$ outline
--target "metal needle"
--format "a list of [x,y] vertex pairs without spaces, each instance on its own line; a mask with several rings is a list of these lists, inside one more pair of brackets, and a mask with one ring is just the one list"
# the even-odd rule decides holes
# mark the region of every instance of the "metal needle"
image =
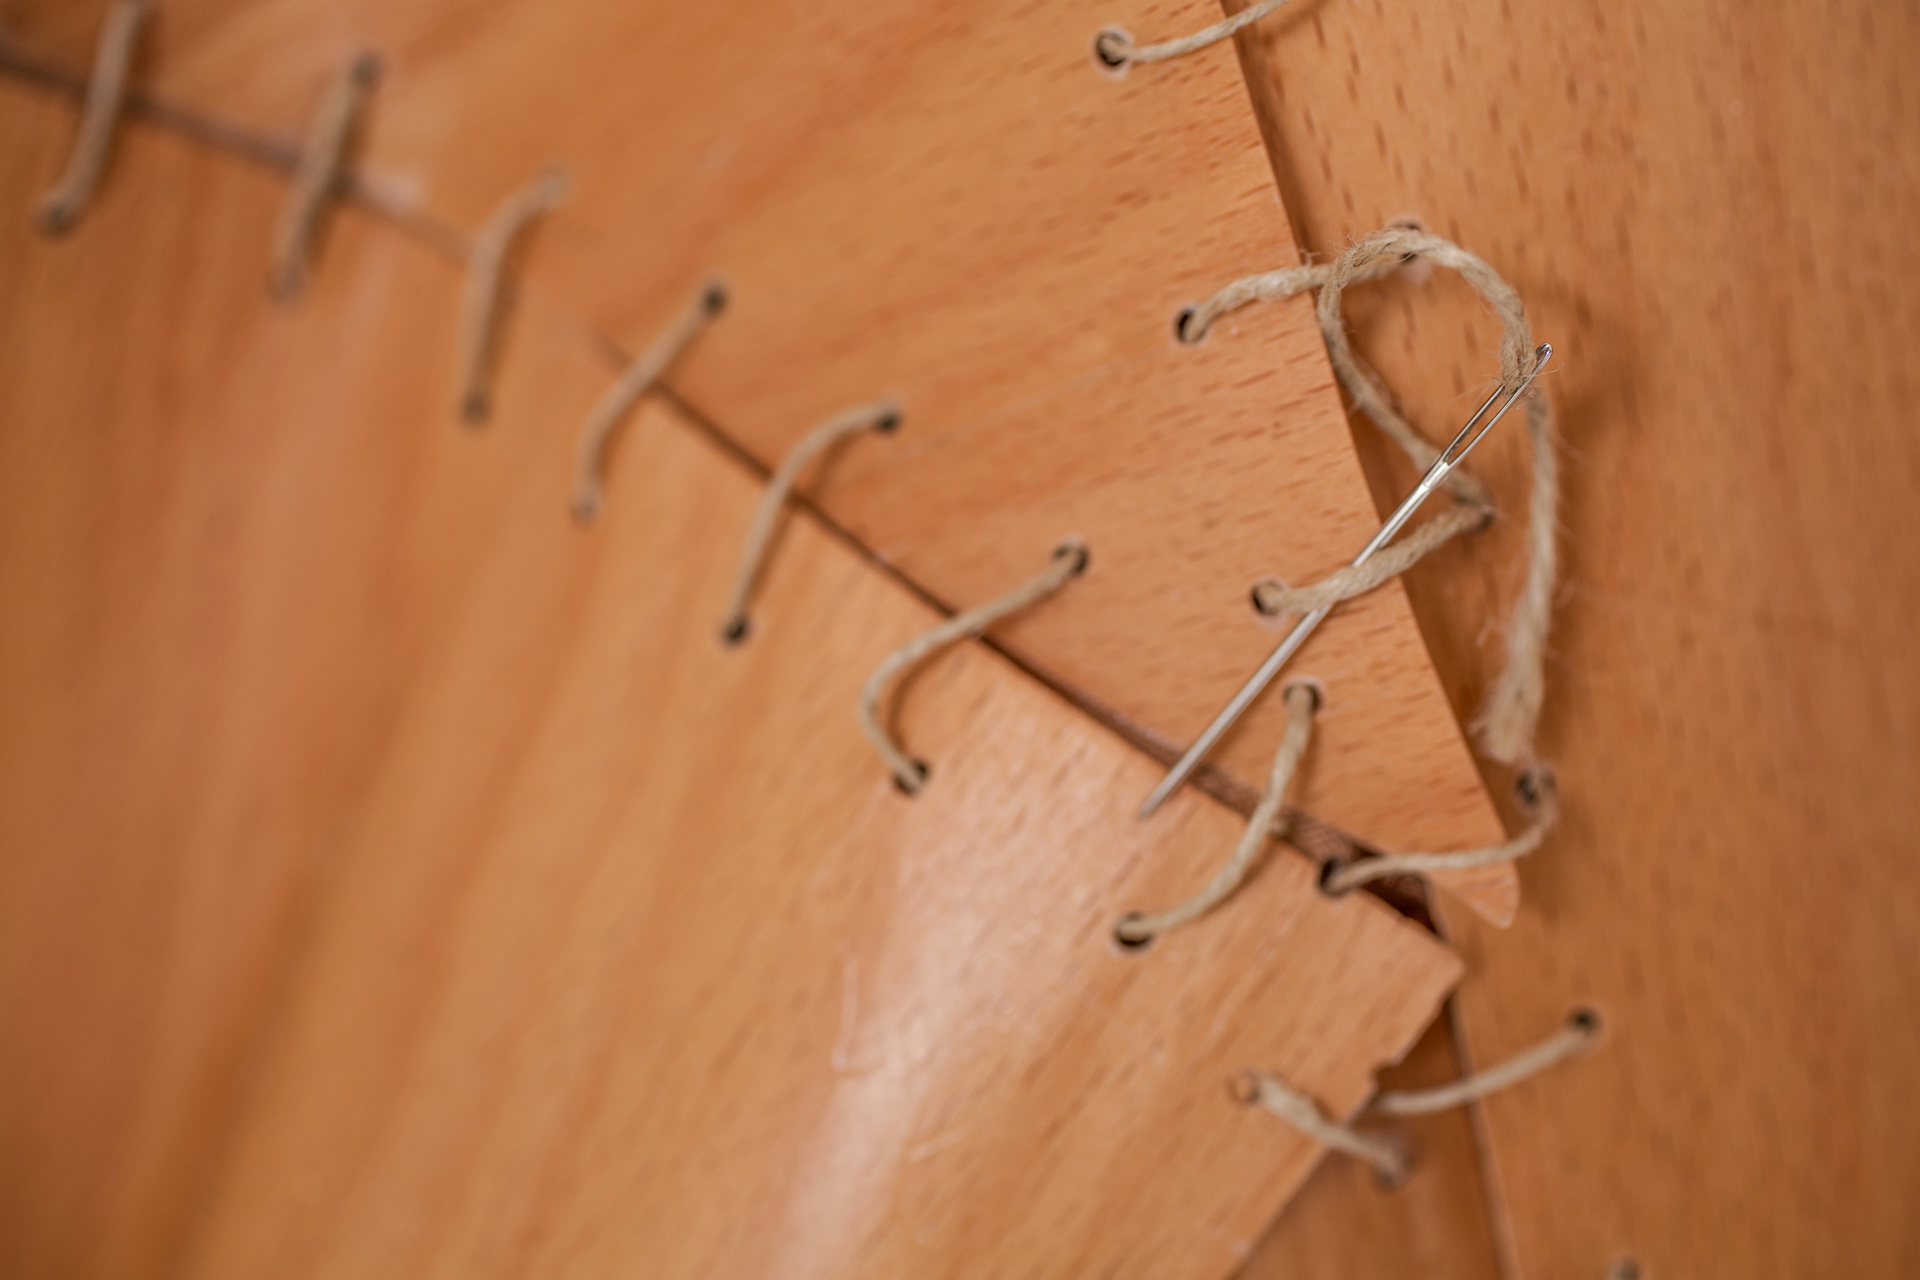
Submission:
[[[1504,384],[1493,392],[1429,468],[1419,483],[1351,563],[1358,567],[1391,541],[1438,487],[1509,410],[1546,365],[1553,351],[1550,343],[1535,348],[1536,361],[1496,411],[1476,433],[1474,428],[1506,391]],[[1153,790],[1138,813],[1141,818],[1149,816],[1188,779],[1212,748],[1332,611],[1330,604],[1305,615]]]

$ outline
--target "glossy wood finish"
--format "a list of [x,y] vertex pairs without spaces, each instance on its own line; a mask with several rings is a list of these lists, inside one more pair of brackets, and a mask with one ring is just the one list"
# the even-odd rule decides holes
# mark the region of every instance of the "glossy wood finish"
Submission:
[[[1352,1158],[1328,1157],[1290,1202],[1239,1273],[1240,1280],[1290,1280],[1294,1277],[1418,1277],[1422,1280],[1495,1280],[1501,1272],[1473,1125],[1466,1111],[1456,1111],[1409,1119],[1366,1119],[1367,1127],[1391,1128],[1412,1145],[1412,1173],[1399,1187],[1383,1188],[1369,1166]],[[1458,1078],[1464,1068],[1454,1048],[1451,1021],[1438,1021],[1402,1063],[1380,1074],[1381,1089],[1424,1089]]]
[[[502,373],[495,427],[464,432],[445,414],[459,276],[412,238],[349,212],[301,309],[274,308],[249,243],[270,232],[278,186],[235,162],[136,125],[84,238],[55,243],[0,228],[6,331],[3,418],[0,814],[2,1269],[11,1275],[754,1274],[982,1273],[1224,1275],[1318,1154],[1283,1126],[1231,1102],[1226,1082],[1244,1064],[1277,1068],[1344,1112],[1432,1018],[1459,965],[1432,937],[1369,898],[1325,899],[1304,860],[1282,853],[1208,925],[1126,954],[1109,941],[1116,914],[1198,880],[1232,843],[1239,817],[1195,793],[1150,827],[1113,802],[1150,782],[1153,764],[981,645],[956,650],[911,683],[898,710],[903,735],[936,769],[921,797],[899,795],[853,723],[854,692],[875,660],[935,615],[853,547],[796,518],[742,649],[714,637],[733,551],[759,483],[713,439],[656,403],[640,415],[614,466],[624,501],[587,535],[550,498],[565,485],[568,431],[602,385],[602,357],[569,325],[530,307]],[[57,154],[64,113],[44,97],[0,85],[6,190]]]
[[[1170,753],[1192,738],[1278,639],[1248,605],[1250,583],[1269,572],[1300,582],[1346,563],[1378,526],[1307,301],[1235,317],[1195,348],[1173,341],[1176,309],[1290,243],[1242,79],[1223,55],[1114,79],[1094,68],[1090,41],[1105,22],[1173,31],[1209,21],[1209,0],[972,0],[964,5],[634,4],[629,0],[487,3],[172,0],[157,17],[142,83],[166,102],[292,142],[330,72],[362,45],[380,50],[388,67],[366,142],[366,180],[388,204],[476,228],[502,194],[553,162],[573,173],[575,195],[543,229],[527,272],[538,295],[635,351],[717,270],[730,284],[730,308],[671,376],[686,401],[767,465],[827,414],[887,392],[903,399],[906,425],[890,448],[850,452],[813,492],[834,519],[935,598],[964,606],[1030,571],[1031,549],[1071,530],[1096,547],[1104,571],[1066,601],[1008,625],[1002,641],[1026,664],[1141,740]],[[1498,825],[1397,586],[1342,610],[1297,660],[1331,692],[1299,805],[1360,838],[1388,848],[1464,848],[1498,839]],[[65,7],[13,0],[15,43],[73,63],[89,38]],[[1281,731],[1278,699],[1265,699],[1218,757],[1242,790],[1259,786]],[[1493,919],[1511,916],[1515,879],[1499,867],[1452,875],[1449,884]]]
[[[1497,935],[1444,911],[1471,965],[1460,999],[1471,1056],[1489,1062],[1527,1041],[1578,999],[1593,998],[1612,1029],[1603,1051],[1484,1107],[1510,1276],[1593,1276],[1619,1256],[1637,1256],[1648,1276],[1909,1276],[1920,1268],[1920,1114],[1907,1097],[1920,1052],[1920,865],[1911,857],[1920,672],[1912,643],[1920,567],[1912,500],[1920,459],[1912,424],[1916,365],[1920,133],[1911,74],[1920,27],[1910,6],[1573,5],[1456,0],[1411,10],[1367,2],[1314,4],[1263,32],[1255,78],[1304,245],[1325,254],[1388,217],[1412,213],[1485,255],[1517,285],[1559,354],[1551,381],[1566,438],[1568,574],[1556,625],[1545,747],[1562,769],[1566,827],[1523,871],[1527,904],[1513,930]],[[1361,348],[1428,426],[1442,426],[1484,370],[1496,333],[1466,292],[1439,277],[1429,288],[1390,291],[1361,315]],[[1518,577],[1499,538],[1417,570],[1410,591],[1458,707],[1471,706],[1498,650],[1478,640],[1492,604]],[[1491,443],[1480,466],[1503,494],[1518,495],[1522,458],[1512,439]],[[1404,476],[1363,438],[1383,497]]]

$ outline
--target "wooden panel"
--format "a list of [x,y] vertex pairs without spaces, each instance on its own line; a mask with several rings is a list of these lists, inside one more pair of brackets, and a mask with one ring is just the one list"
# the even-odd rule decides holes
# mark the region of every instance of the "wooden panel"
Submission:
[[[873,662],[933,615],[848,545],[796,520],[762,602],[759,643],[725,650],[711,628],[757,481],[707,436],[656,406],[635,423],[615,479],[632,498],[584,537],[549,499],[568,462],[560,442],[604,380],[590,346],[533,310],[518,327],[494,429],[464,433],[444,413],[458,277],[416,242],[356,215],[340,220],[314,293],[297,312],[271,307],[248,233],[270,227],[278,190],[240,166],[138,128],[122,139],[115,201],[74,241],[0,232],[0,282],[6,286],[4,597],[0,963],[0,1148],[7,1274],[756,1273],[773,1251],[799,1275],[983,1269],[1223,1275],[1313,1162],[1313,1147],[1227,1097],[1234,1069],[1267,1063],[1349,1110],[1434,1013],[1459,965],[1433,938],[1368,897],[1326,900],[1305,861],[1283,855],[1208,925],[1126,954],[1109,941],[1115,913],[1194,883],[1231,843],[1240,819],[1196,793],[1150,828],[1113,802],[1150,781],[1152,764],[982,646],[954,652],[907,690],[900,728],[937,771],[919,799],[895,792],[852,722],[855,690]],[[39,99],[0,89],[8,171],[43,165],[64,129]]]
[[[1417,1118],[1367,1121],[1367,1125],[1390,1125],[1411,1143],[1414,1159],[1411,1176],[1399,1187],[1385,1190],[1365,1162],[1337,1157],[1325,1160],[1266,1234],[1240,1274],[1240,1280],[1289,1280],[1293,1277],[1418,1277],[1422,1280],[1493,1280],[1501,1275],[1472,1123],[1464,1111],[1455,1111]],[[1433,1025],[1404,1061],[1380,1074],[1381,1089],[1425,1088],[1458,1078],[1464,1069],[1454,1049],[1451,1021],[1443,1019]]]
[[[362,786],[419,661],[423,630],[457,582],[457,549],[486,536],[488,476],[500,473],[499,455],[449,431],[394,426],[439,423],[445,385],[423,373],[451,354],[454,311],[443,268],[406,245],[342,224],[332,249],[354,268],[331,277],[309,311],[284,315],[266,307],[262,260],[232,247],[269,228],[279,184],[232,162],[149,131],[122,158],[116,192],[78,238],[51,244],[11,217],[0,227],[0,705],[0,1084],[0,1271],[17,1276],[154,1275],[192,1207],[281,972],[287,940],[305,927],[306,888],[331,862],[344,806]],[[68,111],[0,85],[0,183],[17,209],[68,143]]]
[[[1912,422],[1920,253],[1908,231],[1920,209],[1920,135],[1910,78],[1920,34],[1911,6],[1575,5],[1452,0],[1436,6],[1319,5],[1264,32],[1262,85],[1291,208],[1309,246],[1326,253],[1385,218],[1410,213],[1483,253],[1516,283],[1559,353],[1551,380],[1568,445],[1567,582],[1557,622],[1545,749],[1561,765],[1567,825],[1523,871],[1530,903],[1511,932],[1492,936],[1447,912],[1471,967],[1460,1000],[1473,1057],[1493,1061],[1589,996],[1609,1018],[1604,1051],[1491,1103],[1484,1109],[1513,1276],[1590,1276],[1620,1255],[1638,1255],[1648,1276],[1913,1275],[1920,1267],[1920,1114],[1906,1098],[1920,1058],[1920,865],[1911,857],[1920,673],[1912,642],[1920,571],[1912,498],[1920,463]],[[1425,291],[1398,290],[1367,313],[1361,347],[1433,426],[1482,370],[1494,331],[1465,293],[1440,280]],[[1492,542],[1422,568],[1411,587],[1448,686],[1465,706],[1491,671],[1492,652],[1469,642],[1517,571],[1508,548]],[[1492,443],[1482,466],[1502,492],[1517,495],[1522,458],[1512,439]]]
[[[1196,27],[1217,12],[1206,0],[982,0],[932,7],[900,0],[832,10],[795,4],[546,4],[171,0],[156,20],[148,77],[166,99],[292,140],[332,68],[364,42],[390,59],[366,149],[371,181],[394,203],[475,227],[498,198],[555,160],[574,172],[577,194],[544,230],[529,273],[552,304],[637,349],[714,269],[731,283],[731,306],[673,376],[686,400],[766,464],[827,413],[888,391],[905,401],[906,426],[894,447],[850,452],[816,495],[834,518],[937,599],[964,604],[1025,573],[1032,549],[1071,529],[1098,547],[1104,572],[1066,600],[1007,627],[1004,642],[1032,667],[1145,740],[1169,749],[1192,738],[1277,639],[1248,606],[1248,586],[1267,572],[1300,582],[1344,563],[1378,526],[1307,302],[1234,317],[1198,348],[1172,340],[1176,309],[1289,243],[1247,97],[1230,58],[1208,57],[1115,81],[1092,66],[1091,35],[1110,20],[1143,30]],[[1397,586],[1341,612],[1298,660],[1331,691],[1299,802],[1325,820],[1384,847],[1472,847],[1499,832]],[[1246,785],[1263,780],[1282,716],[1271,698],[1224,744],[1220,761]],[[14,0],[18,38],[77,60],[72,19]],[[1455,875],[1455,888],[1496,919],[1511,914],[1515,881],[1500,867]]]
[[848,714],[871,664],[933,617],[842,547],[803,525],[788,536],[755,647],[725,650],[705,622],[724,603],[729,535],[745,518],[755,487],[692,432],[649,412],[620,466],[633,501],[609,518],[607,555],[582,576],[576,538],[535,482],[502,515],[524,537],[459,611],[340,866],[259,1097],[190,1270],[220,1275],[761,1274],[774,1266],[796,1275],[1226,1273],[1313,1159],[1310,1145],[1227,1096],[1234,1063],[1280,1059],[1344,1109],[1367,1093],[1372,1062],[1397,1053],[1432,1013],[1452,967],[1431,940],[1375,903],[1347,912],[1320,897],[1303,860],[1279,861],[1229,919],[1134,956],[1110,943],[1115,904],[1167,894],[1231,843],[1235,817],[1194,796],[1164,836],[1146,833],[1111,799],[1150,779],[1152,766],[983,649],[967,648],[913,684],[902,732],[935,766],[920,798],[898,794]]

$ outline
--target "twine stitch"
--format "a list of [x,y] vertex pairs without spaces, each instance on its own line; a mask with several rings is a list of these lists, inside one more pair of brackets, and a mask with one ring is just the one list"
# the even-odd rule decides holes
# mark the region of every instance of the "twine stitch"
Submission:
[[1284,833],[1279,821],[1286,796],[1310,741],[1314,713],[1321,699],[1313,684],[1301,682],[1288,685],[1284,693],[1287,725],[1270,770],[1268,784],[1229,860],[1205,887],[1188,900],[1155,914],[1131,913],[1119,920],[1114,935],[1125,945],[1141,946],[1161,934],[1194,922],[1232,895],[1246,878],[1270,839]]
[[925,632],[883,659],[862,686],[857,715],[862,730],[886,764],[900,789],[909,795],[917,794],[924,784],[929,767],[907,755],[883,725],[881,709],[883,694],[896,678],[944,648],[964,638],[977,637],[997,621],[1049,597],[1087,569],[1089,552],[1078,538],[1068,538],[1056,546],[1045,570],[1002,596],[957,615]]
[[900,424],[899,405],[890,399],[846,410],[821,423],[790,450],[773,474],[750,523],[729,597],[721,637],[731,645],[745,640],[749,627],[747,608],[787,498],[805,466],[839,440],[865,430],[891,434]]
[[97,46],[95,62],[74,147],[62,176],[40,201],[36,213],[37,224],[44,234],[57,235],[75,228],[89,207],[104,172],[113,133],[123,107],[126,84],[139,35],[152,9],[152,0],[117,0],[105,18]]
[[507,197],[495,210],[472,243],[462,307],[461,414],[469,424],[480,424],[490,416],[489,371],[495,352],[496,327],[501,305],[507,258],[516,239],[533,222],[559,205],[570,188],[565,174],[549,170],[527,186]]
[[725,306],[728,297],[722,284],[710,281],[596,403],[581,427],[576,443],[575,481],[571,507],[575,519],[583,524],[593,521],[603,501],[602,476],[604,457],[610,438],[637,401],[658,381],[672,362]]
[[1268,577],[1256,582],[1251,593],[1256,607],[1266,616],[1303,615],[1365,593],[1401,574],[1433,550],[1458,535],[1485,526],[1493,515],[1490,508],[1461,504],[1451,508],[1417,527],[1358,565],[1345,567],[1306,587],[1294,588]]
[[[1349,284],[1380,278],[1410,258],[1420,257],[1458,272],[1493,308],[1505,326],[1500,349],[1503,381],[1516,385],[1533,351],[1531,331],[1518,293],[1483,260],[1450,242],[1412,227],[1391,227],[1366,237],[1328,264],[1308,264],[1237,280],[1183,314],[1179,332],[1184,341],[1198,342],[1221,315],[1252,302],[1271,300],[1318,288],[1316,312],[1332,366],[1356,404],[1422,469],[1430,465],[1439,452],[1399,413],[1377,375],[1352,351],[1341,312],[1341,297]],[[1526,419],[1532,447],[1526,578],[1508,625],[1508,658],[1474,727],[1486,754],[1501,763],[1525,767],[1533,763],[1533,742],[1543,696],[1545,648],[1556,568],[1557,468],[1551,407],[1535,388],[1526,394]],[[1449,489],[1465,504],[1491,510],[1490,499],[1480,482],[1460,467],[1448,479]],[[1409,536],[1425,553],[1474,525],[1462,516],[1444,526],[1449,532],[1422,529]],[[1337,590],[1329,584],[1326,593],[1343,600],[1379,585],[1385,577],[1362,572],[1347,576]],[[1407,555],[1395,559],[1402,571],[1419,557]],[[1295,592],[1319,592],[1321,583]]]
[[1530,812],[1529,821],[1519,834],[1505,842],[1475,850],[1445,853],[1388,854],[1370,857],[1342,866],[1328,863],[1321,882],[1327,892],[1338,895],[1369,882],[1396,875],[1426,876],[1438,871],[1459,870],[1518,860],[1536,851],[1559,820],[1557,786],[1550,770],[1541,768],[1522,776],[1520,791],[1523,803]]
[[1129,34],[1116,26],[1103,29],[1095,38],[1095,56],[1103,66],[1119,70],[1132,63],[1152,63],[1181,57],[1227,39],[1239,31],[1261,20],[1282,7],[1289,0],[1260,0],[1240,13],[1188,36],[1146,46],[1135,46]]
[[[1423,1090],[1391,1091],[1377,1095],[1366,1110],[1397,1116],[1424,1115],[1465,1105],[1506,1089],[1592,1048],[1600,1035],[1600,1021],[1590,1010],[1576,1011],[1560,1029],[1537,1044],[1499,1064],[1446,1085]],[[1341,1124],[1328,1118],[1314,1100],[1267,1072],[1251,1072],[1244,1078],[1247,1099],[1289,1123],[1314,1141],[1366,1160],[1389,1186],[1403,1181],[1408,1170],[1409,1158],[1405,1143],[1394,1136]]]
[[284,302],[296,298],[305,288],[312,249],[324,212],[343,186],[344,168],[371,93],[380,78],[380,61],[370,53],[361,53],[339,72],[328,88],[310,124],[308,135],[294,174],[291,190],[276,228],[270,282],[273,295]]
[[1341,1124],[1328,1118],[1313,1099],[1293,1089],[1269,1073],[1255,1072],[1247,1077],[1252,1101],[1321,1145],[1359,1158],[1371,1165],[1389,1185],[1396,1185],[1405,1179],[1410,1157],[1403,1144],[1392,1135],[1362,1130]]

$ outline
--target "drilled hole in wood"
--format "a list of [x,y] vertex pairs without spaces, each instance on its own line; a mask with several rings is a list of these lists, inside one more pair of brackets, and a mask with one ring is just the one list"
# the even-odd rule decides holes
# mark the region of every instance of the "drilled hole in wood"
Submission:
[[1317,878],[1317,882],[1320,892],[1327,897],[1337,899],[1345,897],[1350,889],[1332,887],[1331,880],[1346,864],[1339,860],[1331,859],[1321,864]]
[[1150,946],[1153,940],[1153,935],[1136,938],[1129,937],[1124,931],[1127,925],[1143,918],[1141,912],[1129,912],[1117,921],[1113,931],[1113,938],[1117,946],[1125,952],[1139,952]]
[[893,779],[896,790],[909,797],[916,796],[923,790],[931,771],[930,764],[924,760],[915,758],[912,763],[918,777],[918,782],[910,787],[896,774]]
[[1204,332],[1197,334],[1191,333],[1191,325],[1197,315],[1197,308],[1191,304],[1181,308],[1176,314],[1174,328],[1176,340],[1183,345],[1196,345],[1205,337]]
[[1110,70],[1117,71],[1125,68],[1128,62],[1127,50],[1131,44],[1130,38],[1122,29],[1109,27],[1097,33],[1093,43],[1093,53],[1097,63]]

